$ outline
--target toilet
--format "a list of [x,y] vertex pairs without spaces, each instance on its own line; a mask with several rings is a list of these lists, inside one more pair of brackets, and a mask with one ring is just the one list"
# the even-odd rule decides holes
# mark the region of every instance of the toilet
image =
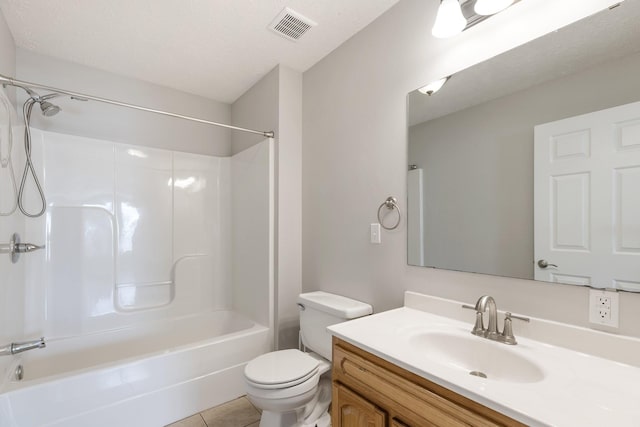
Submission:
[[371,305],[345,297],[320,291],[299,294],[298,303],[300,310],[300,338],[304,348],[310,352],[292,349],[271,352],[255,358],[246,365],[244,373],[247,397],[256,407],[262,410],[260,427],[321,427],[330,425],[330,418],[327,409],[331,401],[331,387],[330,374],[332,351],[332,335],[325,329],[331,325],[371,314],[372,310]]

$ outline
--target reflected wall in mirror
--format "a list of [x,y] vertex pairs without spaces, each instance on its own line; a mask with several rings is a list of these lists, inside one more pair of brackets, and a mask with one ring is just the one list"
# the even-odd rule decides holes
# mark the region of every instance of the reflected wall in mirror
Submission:
[[408,262],[412,265],[632,291],[640,291],[640,76],[640,2],[625,2],[613,9],[609,9],[454,75],[440,92],[430,97],[415,91],[408,94]]

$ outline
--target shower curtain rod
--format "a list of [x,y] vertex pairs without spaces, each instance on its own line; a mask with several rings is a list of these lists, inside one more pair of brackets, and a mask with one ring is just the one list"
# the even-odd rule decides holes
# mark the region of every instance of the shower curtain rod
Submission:
[[23,81],[8,77],[0,74],[0,82],[4,85],[9,85],[23,89],[27,88],[32,89],[39,89],[44,90],[62,95],[66,95],[79,100],[91,100],[108,104],[139,110],[163,115],[187,120],[210,125],[261,135],[270,138],[275,138],[274,131],[262,131],[233,126],[202,119],[161,110],[144,107],[105,98],[79,93],[39,84]]

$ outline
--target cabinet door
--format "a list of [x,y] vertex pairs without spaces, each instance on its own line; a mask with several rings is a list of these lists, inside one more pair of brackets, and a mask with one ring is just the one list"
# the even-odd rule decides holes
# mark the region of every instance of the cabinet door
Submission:
[[334,382],[333,387],[332,418],[332,427],[384,427],[386,424],[386,413],[362,397],[356,394],[340,384]]
[[391,421],[391,427],[409,427],[408,425],[402,422],[395,418],[394,417]]

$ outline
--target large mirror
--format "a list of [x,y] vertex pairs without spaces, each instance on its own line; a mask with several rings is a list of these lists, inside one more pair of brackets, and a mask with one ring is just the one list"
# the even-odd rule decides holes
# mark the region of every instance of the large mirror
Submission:
[[440,91],[428,97],[417,90],[408,94],[408,262],[412,265],[640,292],[640,24],[640,2],[628,1],[452,76]]

